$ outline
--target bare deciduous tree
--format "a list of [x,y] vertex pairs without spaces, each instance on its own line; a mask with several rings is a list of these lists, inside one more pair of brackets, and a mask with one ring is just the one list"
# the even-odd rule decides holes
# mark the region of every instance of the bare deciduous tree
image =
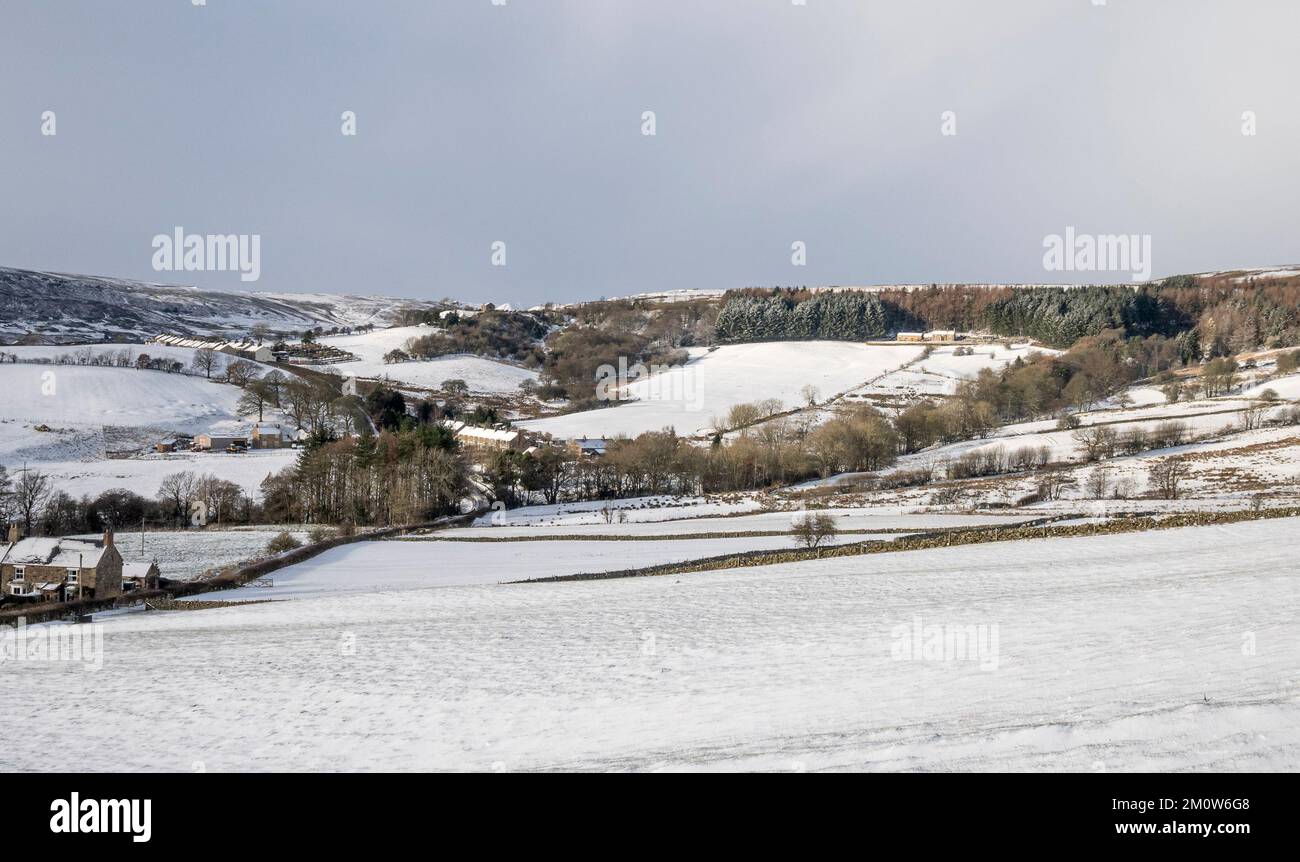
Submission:
[[16,514],[22,521],[25,535],[31,535],[33,526],[38,520],[52,494],[52,488],[49,478],[38,471],[25,469],[20,474],[12,492],[13,507]]
[[193,357],[192,366],[196,371],[202,371],[207,378],[211,377],[212,372],[216,367],[218,359],[216,351],[210,348],[204,347],[196,350]]
[[1088,461],[1096,461],[1112,457],[1115,451],[1118,435],[1113,427],[1092,425],[1083,427],[1073,433],[1073,439],[1083,448],[1085,456]]
[[807,549],[816,550],[819,557],[822,545],[838,534],[838,530],[833,517],[825,512],[808,512],[795,521],[791,531],[796,543]]
[[253,363],[243,359],[237,359],[232,361],[226,366],[225,375],[227,382],[243,388],[252,380],[256,378],[257,372],[257,366]]
[[198,481],[194,473],[190,471],[183,471],[165,476],[161,483],[156,497],[164,504],[169,504],[178,523],[183,523],[189,512],[191,502],[195,497],[198,485]]
[[1092,469],[1085,482],[1085,489],[1091,498],[1095,500],[1105,499],[1111,486],[1110,479],[1110,470],[1102,465]]

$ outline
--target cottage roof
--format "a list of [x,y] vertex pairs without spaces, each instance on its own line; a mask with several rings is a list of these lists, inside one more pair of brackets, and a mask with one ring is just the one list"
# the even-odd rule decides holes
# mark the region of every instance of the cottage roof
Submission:
[[101,544],[87,540],[45,537],[33,537],[22,539],[8,547],[0,563],[15,565],[34,565],[70,568],[97,566],[105,550]]
[[289,437],[293,433],[277,424],[264,422],[253,425],[250,433],[255,436],[274,436]]
[[213,432],[209,432],[198,435],[195,441],[201,441],[206,440],[211,444],[239,442],[247,442],[249,438],[249,434],[241,433]]
[[457,437],[465,437],[480,440],[488,440],[504,442],[509,442],[518,438],[520,434],[519,430],[490,428],[468,425],[462,421],[457,420],[445,424]]
[[123,579],[143,579],[149,576],[151,570],[155,568],[155,562],[135,561],[133,562],[124,562],[122,574]]

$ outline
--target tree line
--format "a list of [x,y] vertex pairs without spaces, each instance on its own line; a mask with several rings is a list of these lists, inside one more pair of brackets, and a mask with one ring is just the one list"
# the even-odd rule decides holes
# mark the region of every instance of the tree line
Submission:
[[1300,342],[1300,276],[1267,279],[1225,274],[1211,277],[1179,276],[1143,285],[1085,285],[1074,287],[985,287],[973,285],[930,285],[869,293],[858,291],[813,292],[805,289],[783,288],[728,291],[723,300],[716,327],[716,338],[723,342],[818,339],[870,340],[908,329],[953,329],[1032,338],[1052,347],[1067,348],[1079,340],[1117,329],[1129,338],[1159,336],[1175,340],[1186,362],[1260,348]]

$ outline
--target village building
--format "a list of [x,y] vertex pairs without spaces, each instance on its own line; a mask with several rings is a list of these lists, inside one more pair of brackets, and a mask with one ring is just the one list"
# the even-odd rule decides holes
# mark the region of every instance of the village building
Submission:
[[608,447],[608,441],[601,438],[578,438],[567,441],[567,447],[571,453],[580,458],[601,457],[605,455]]
[[146,590],[154,590],[159,588],[160,571],[156,561],[136,561],[123,563],[122,574],[122,591],[126,592]]
[[896,341],[901,342],[922,342],[926,339],[924,333],[918,332],[898,332],[896,335]]
[[248,435],[214,434],[203,433],[198,435],[194,438],[194,449],[201,451],[225,451],[232,447],[246,447],[248,443]]
[[100,599],[120,595],[122,591],[123,560],[115,546],[112,531],[107,529],[101,541],[51,537],[33,537],[20,539],[17,526],[10,527],[4,554],[0,558],[0,590],[5,596],[48,602],[70,601],[87,598]]
[[938,341],[949,342],[959,340],[955,330],[932,330],[924,334],[925,341]]
[[458,420],[456,421],[444,421],[443,425],[452,431],[458,442],[467,447],[472,448],[492,450],[511,450],[523,452],[530,444],[527,437],[517,429],[501,428],[489,428],[470,425]]
[[297,434],[279,425],[268,423],[259,423],[253,426],[249,439],[250,447],[256,449],[273,449],[290,447],[298,438]]

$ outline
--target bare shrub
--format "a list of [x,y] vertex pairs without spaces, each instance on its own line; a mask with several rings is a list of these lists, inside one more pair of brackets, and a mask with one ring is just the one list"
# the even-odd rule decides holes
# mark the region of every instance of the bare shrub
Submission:
[[1182,445],[1189,439],[1189,429],[1185,422],[1177,421],[1166,421],[1160,423],[1153,428],[1150,434],[1152,440],[1153,448],[1167,448]]
[[1116,448],[1118,435],[1114,428],[1107,426],[1088,426],[1074,431],[1073,438],[1082,448],[1087,461],[1096,461],[1113,457]]
[[317,526],[309,530],[308,535],[309,541],[314,544],[326,541],[334,537],[334,531],[322,526]]
[[1254,404],[1242,412],[1239,422],[1241,430],[1246,431],[1251,431],[1262,427],[1264,423],[1270,408],[1267,404]]
[[1091,470],[1085,482],[1085,490],[1092,499],[1101,500],[1106,498],[1111,487],[1110,469],[1099,465]]
[[296,538],[286,531],[282,531],[271,539],[267,545],[267,551],[272,554],[278,554],[301,547],[301,542]]
[[1062,471],[1054,470],[1044,473],[1038,484],[1038,497],[1044,501],[1050,501],[1058,499],[1069,481],[1067,475]]
[[1153,494],[1159,499],[1176,500],[1180,498],[1183,488],[1184,481],[1188,478],[1189,472],[1188,465],[1180,458],[1172,457],[1159,460],[1151,465],[1148,470],[1148,479]]
[[1140,427],[1134,427],[1120,433],[1117,445],[1118,451],[1128,455],[1134,455],[1151,448],[1151,435],[1144,429]]

